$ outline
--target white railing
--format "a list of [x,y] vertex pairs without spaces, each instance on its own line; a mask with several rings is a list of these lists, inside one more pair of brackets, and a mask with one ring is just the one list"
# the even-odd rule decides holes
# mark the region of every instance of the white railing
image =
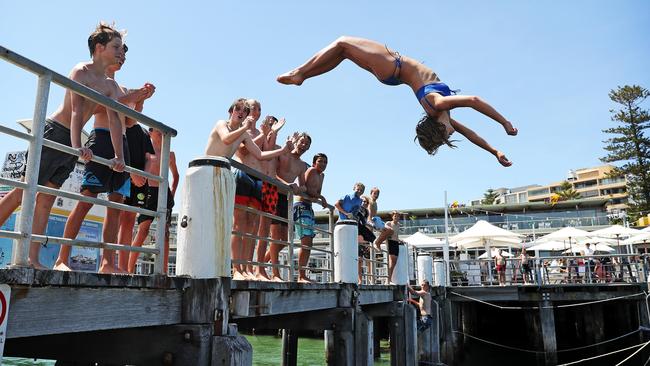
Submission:
[[[0,58],[39,76],[31,133],[27,134],[1,125],[0,132],[27,140],[29,144],[29,154],[24,182],[0,178],[0,183],[23,189],[21,213],[34,213],[36,193],[40,192],[126,211],[130,211],[153,216],[158,218],[156,249],[140,248],[111,243],[102,243],[32,234],[33,215],[29,214],[21,214],[17,231],[0,230],[0,236],[15,239],[11,264],[13,266],[28,266],[28,253],[31,242],[50,242],[68,245],[157,254],[153,273],[162,274],[164,238],[166,222],[169,154],[171,138],[178,133],[173,129],[124,105],[20,55],[0,46]],[[127,166],[123,171],[136,174],[159,181],[158,211],[156,212],[85,196],[43,186],[37,184],[41,151],[44,146],[78,156],[80,155],[77,150],[58,143],[43,139],[43,132],[51,83],[54,83],[96,103],[136,120],[147,126],[160,130],[163,136],[159,177]],[[92,161],[111,167],[111,161],[98,157],[93,157]]]

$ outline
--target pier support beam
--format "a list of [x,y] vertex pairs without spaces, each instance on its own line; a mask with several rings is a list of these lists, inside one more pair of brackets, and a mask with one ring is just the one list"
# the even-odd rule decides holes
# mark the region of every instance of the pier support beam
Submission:
[[298,344],[298,337],[295,330],[287,329],[282,329],[282,366],[297,366]]
[[540,302],[540,319],[545,355],[545,365],[549,366],[557,364],[557,347],[555,327],[554,309],[549,307],[552,305],[551,300],[545,299]]
[[352,331],[344,330],[326,330],[324,335],[325,341],[327,365],[334,366],[350,366],[355,365],[354,339],[354,335]]
[[416,311],[414,307],[402,302],[398,316],[390,317],[390,337],[391,359],[391,365],[396,366],[408,366],[416,364],[417,350],[417,344]]
[[355,315],[354,342],[355,350],[355,365],[364,366],[369,366],[373,365],[374,347],[373,324],[373,320],[361,311],[357,311]]

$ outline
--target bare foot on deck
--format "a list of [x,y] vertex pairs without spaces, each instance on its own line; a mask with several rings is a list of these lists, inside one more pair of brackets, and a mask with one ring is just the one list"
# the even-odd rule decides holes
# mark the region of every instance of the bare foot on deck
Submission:
[[34,261],[28,260],[29,266],[34,269],[39,270],[46,270],[50,268],[44,266],[38,261]]
[[271,281],[271,280],[266,272],[267,271],[260,271],[255,274],[255,280],[258,281],[268,282]]
[[272,276],[270,280],[272,281],[270,282],[284,282],[284,280],[279,276]]
[[508,121],[506,121],[503,125],[503,126],[505,130],[508,135],[514,136],[518,134],[518,129],[513,127],[513,125]]
[[110,274],[117,273],[117,268],[113,267],[112,265],[106,264],[102,264],[99,269],[98,272],[98,273],[105,274]]
[[295,69],[291,71],[283,74],[277,77],[277,81],[283,84],[290,85],[295,85],[299,86],[303,83],[304,79]]
[[236,271],[236,272],[233,273],[233,275],[232,279],[240,281],[247,280],[241,272]]
[[53,268],[54,270],[63,271],[72,271],[72,270],[68,265],[68,264],[62,262],[58,262],[57,264],[56,262]]
[[303,278],[298,278],[298,283],[313,283],[315,282],[310,279],[306,277],[301,277]]

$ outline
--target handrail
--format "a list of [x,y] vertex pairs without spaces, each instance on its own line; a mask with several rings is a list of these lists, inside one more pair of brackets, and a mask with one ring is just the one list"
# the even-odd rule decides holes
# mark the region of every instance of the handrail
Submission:
[[[32,234],[33,218],[31,214],[23,215],[17,223],[17,232],[0,231],[0,236],[13,237],[18,239],[13,248],[11,264],[18,266],[28,265],[28,248],[31,242],[54,241],[65,244],[105,248],[133,252],[147,252],[161,254],[165,237],[168,178],[170,143],[171,137],[177,135],[176,130],[72,80],[5,48],[0,45],[0,58],[1,58],[39,76],[31,134],[26,134],[0,125],[0,132],[29,141],[29,153],[25,178],[26,182],[3,179],[0,182],[22,189],[22,212],[34,212],[36,192],[41,192],[114,208],[151,215],[159,219],[156,235],[156,248],[143,250],[128,246],[52,237]],[[46,146],[76,156],[81,156],[78,151],[69,147],[43,138],[43,130],[51,82],[53,82],[96,103],[123,114],[148,126],[160,130],[163,135],[160,163],[160,175],[158,176],[126,166],[124,172],[137,174],[159,182],[158,207],[157,212],[128,206],[38,185],[37,178],[42,147]],[[157,255],[154,269],[156,273],[163,273],[162,269],[163,255]],[[94,156],[92,161],[111,167],[111,161]]]
[[12,51],[0,45],[0,57],[28,71],[38,75],[50,75],[53,82],[82,96],[95,102],[127,116],[148,126],[159,130],[165,134],[169,134],[174,137],[177,135],[177,131],[170,127],[105,96],[86,86],[76,82],[62,75]]

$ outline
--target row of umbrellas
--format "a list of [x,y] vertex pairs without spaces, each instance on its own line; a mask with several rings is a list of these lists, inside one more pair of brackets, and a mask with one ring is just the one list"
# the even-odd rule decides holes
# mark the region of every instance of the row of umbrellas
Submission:
[[[613,225],[604,229],[589,232],[572,227],[566,227],[542,237],[526,248],[528,250],[540,250],[555,251],[564,250],[569,253],[576,253],[584,249],[584,245],[588,242],[594,245],[593,249],[597,251],[608,252],[616,251],[610,245],[627,245],[645,243],[650,243],[650,227],[640,230],[629,228],[619,225]],[[479,220],[474,226],[460,233],[449,238],[450,246],[463,250],[477,248],[485,248],[489,253],[490,247],[509,247],[521,245],[523,235],[511,232],[491,224],[484,220]],[[429,237],[425,234],[419,232],[412,235],[405,240],[416,247],[437,247],[442,246],[443,240]],[[629,238],[624,240],[621,238]]]

